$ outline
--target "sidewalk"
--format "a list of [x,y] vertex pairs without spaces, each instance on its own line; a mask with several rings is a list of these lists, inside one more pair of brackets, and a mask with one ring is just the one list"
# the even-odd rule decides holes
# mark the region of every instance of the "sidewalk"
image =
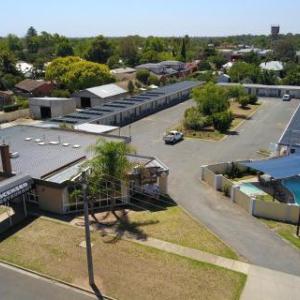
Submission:
[[299,299],[299,295],[300,277],[249,264],[225,258],[201,251],[156,239],[150,238],[146,240],[141,240],[127,239],[139,244],[151,247],[192,259],[208,263],[229,269],[233,271],[240,272],[248,276],[247,281],[241,296],[241,300],[280,300],[285,299],[294,300]]

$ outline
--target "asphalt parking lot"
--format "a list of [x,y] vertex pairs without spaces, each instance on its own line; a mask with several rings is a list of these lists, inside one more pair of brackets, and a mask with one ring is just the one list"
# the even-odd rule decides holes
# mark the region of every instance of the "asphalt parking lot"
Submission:
[[169,185],[169,192],[175,201],[184,207],[190,214],[217,234],[251,263],[293,274],[300,275],[300,253],[294,249],[254,218],[229,201],[213,191],[199,180],[201,165],[216,162],[260,157],[257,151],[262,148],[267,149],[271,143],[277,142],[293,113],[299,104],[300,100],[294,100],[290,102],[283,102],[279,99],[273,98],[260,99],[262,105],[254,116],[239,127],[236,135],[232,135],[219,142],[205,141],[194,139],[187,139],[175,145],[165,145],[162,139],[166,129],[178,123],[182,117],[185,109],[193,104],[192,100],[183,103],[145,118],[126,127],[122,128],[121,133],[125,135],[131,131],[132,143],[137,149],[138,153],[158,157],[170,168]]

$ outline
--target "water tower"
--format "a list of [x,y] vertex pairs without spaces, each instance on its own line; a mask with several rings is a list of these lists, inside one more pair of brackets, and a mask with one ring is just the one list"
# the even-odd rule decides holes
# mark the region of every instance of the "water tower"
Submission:
[[279,35],[280,31],[280,26],[278,25],[272,25],[271,28],[271,34],[273,37],[277,37]]

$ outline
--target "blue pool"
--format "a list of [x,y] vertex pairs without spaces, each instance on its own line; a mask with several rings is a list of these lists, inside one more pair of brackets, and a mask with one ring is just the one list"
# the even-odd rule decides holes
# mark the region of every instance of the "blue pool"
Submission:
[[245,182],[247,183],[242,183],[240,186],[240,191],[241,191],[247,195],[249,196],[260,195],[265,195],[266,193],[251,183]]
[[293,194],[295,202],[298,205],[300,205],[300,177],[296,177],[294,178],[286,179],[282,181],[282,184]]

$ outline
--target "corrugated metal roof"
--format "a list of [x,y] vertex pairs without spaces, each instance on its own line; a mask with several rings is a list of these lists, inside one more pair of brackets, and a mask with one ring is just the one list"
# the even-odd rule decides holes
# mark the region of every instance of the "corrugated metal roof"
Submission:
[[88,91],[93,94],[101,98],[106,98],[127,93],[128,92],[124,89],[115,84],[108,84],[100,86],[99,86],[86,89],[86,91]]

